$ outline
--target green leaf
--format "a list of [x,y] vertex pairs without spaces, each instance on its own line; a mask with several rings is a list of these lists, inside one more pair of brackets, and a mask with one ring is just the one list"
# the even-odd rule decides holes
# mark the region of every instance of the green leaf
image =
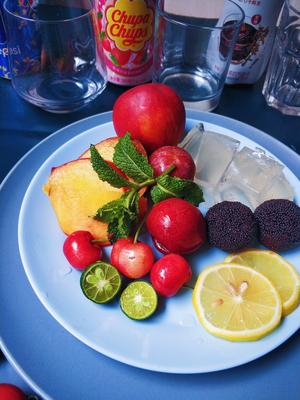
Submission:
[[146,157],[145,157],[137,151],[130,138],[130,134],[126,133],[123,137],[120,138],[115,148],[113,160],[117,167],[119,167],[128,177],[132,178],[135,182],[142,183],[149,180],[153,179],[153,170]]
[[191,203],[197,207],[203,200],[203,194],[201,189],[195,182],[167,175],[163,175],[157,178],[157,185],[152,188],[151,193],[151,197],[154,203],[157,203],[163,200],[170,198],[181,198]]
[[91,163],[93,168],[98,175],[99,179],[107,182],[114,187],[119,188],[132,186],[132,183],[123,177],[110,166],[101,156],[93,144],[90,146],[91,158]]
[[100,34],[100,38],[102,41],[105,37],[105,31],[101,31]]
[[102,12],[100,11],[98,11],[97,15],[100,20],[103,16]]
[[108,232],[110,236],[110,240],[113,242],[120,238],[130,236],[132,229],[134,225],[137,220],[138,214],[138,203],[139,195],[137,191],[132,189],[124,194],[121,198],[110,202],[106,204],[98,210],[94,218],[103,222],[108,223]]

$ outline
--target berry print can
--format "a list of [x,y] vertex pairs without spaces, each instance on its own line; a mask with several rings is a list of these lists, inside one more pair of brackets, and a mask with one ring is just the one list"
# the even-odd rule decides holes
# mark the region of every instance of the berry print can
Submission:
[[[245,19],[240,29],[226,80],[226,84],[253,84],[261,77],[267,65],[272,47],[276,29],[276,23],[284,0],[236,0],[236,2],[244,11],[245,15]],[[224,25],[232,23],[229,17],[229,21],[224,21]],[[221,43],[226,41],[227,37],[221,37]],[[234,15],[230,18],[234,20]]]
[[103,58],[107,69],[108,79],[111,83],[127,86],[131,86],[141,84],[151,80],[152,76],[153,54],[154,27],[155,7],[155,0],[98,0],[97,9],[97,16],[99,31],[99,43],[98,50],[100,57],[98,58]]

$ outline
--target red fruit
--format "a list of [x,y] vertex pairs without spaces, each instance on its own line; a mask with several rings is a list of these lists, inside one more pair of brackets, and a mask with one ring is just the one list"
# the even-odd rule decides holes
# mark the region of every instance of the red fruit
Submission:
[[80,270],[84,269],[93,263],[101,259],[102,255],[102,251],[98,243],[93,243],[94,238],[89,231],[75,231],[68,236],[65,241],[63,246],[63,250],[64,254],[71,265],[75,268]]
[[150,157],[149,160],[154,170],[155,175],[158,176],[163,173],[166,169],[172,165],[175,165],[176,167],[170,175],[176,176],[180,178],[185,179],[193,180],[195,175],[196,167],[194,162],[190,154],[185,150],[181,148],[174,146],[164,146],[154,151]]
[[163,296],[169,297],[174,295],[178,292],[181,287],[191,279],[192,275],[192,271],[190,266],[186,260],[180,255],[171,253],[163,257],[156,262],[153,266],[151,270],[150,277],[151,282],[154,288],[157,292]]
[[148,151],[152,152],[160,147],[168,145],[177,145],[184,131],[185,125],[185,111],[183,103],[175,91],[166,85],[158,83],[151,83],[137,86],[121,94],[114,105],[113,112],[113,122],[116,133],[119,137],[123,136],[126,132],[130,132],[132,138],[140,141]]
[[24,392],[16,386],[11,384],[6,384],[2,383],[4,384],[0,384],[0,400],[26,400],[26,396]]
[[112,50],[111,48],[112,61],[119,66],[122,66],[128,63],[131,53],[130,51],[122,51],[117,48],[113,48]]
[[155,246],[163,253],[174,253],[185,254],[190,253],[198,249],[206,241],[206,222],[199,209],[190,203],[184,200],[175,198],[171,198],[160,202],[153,207],[149,213],[146,222],[147,228],[153,239]]
[[134,279],[140,278],[146,275],[150,270],[154,262],[154,255],[153,251],[150,246],[144,243],[140,242],[134,243],[132,238],[123,238],[115,242],[112,249],[111,256],[111,263],[118,269],[120,273],[129,278]]
[[102,41],[102,46],[106,51],[111,52],[111,47],[109,39],[105,36]]

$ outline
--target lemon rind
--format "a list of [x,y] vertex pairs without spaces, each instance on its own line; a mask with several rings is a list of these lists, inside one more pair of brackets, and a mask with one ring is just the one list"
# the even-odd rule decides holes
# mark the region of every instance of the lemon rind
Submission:
[[[281,259],[283,264],[285,264],[291,273],[295,281],[299,281],[295,284],[294,290],[288,300],[284,301],[282,304],[282,315],[285,316],[289,315],[293,311],[297,308],[300,302],[300,276],[298,272],[294,266],[277,253],[270,250],[263,250],[251,249],[238,253],[234,253],[227,256],[224,260],[225,263],[232,263],[231,260],[233,260],[237,257],[241,256],[241,254],[250,253],[262,253],[270,255],[272,257]],[[248,267],[252,268],[251,266]]]

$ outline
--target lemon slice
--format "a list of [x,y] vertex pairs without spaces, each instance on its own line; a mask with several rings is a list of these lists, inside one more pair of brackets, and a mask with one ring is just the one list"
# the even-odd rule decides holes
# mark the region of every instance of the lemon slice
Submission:
[[277,253],[269,251],[253,249],[230,255],[225,258],[225,262],[231,262],[236,263],[254,268],[256,271],[260,272],[270,280],[277,290],[280,296],[282,301],[283,315],[287,315],[293,311],[298,306],[300,299],[300,276],[293,266]]
[[257,340],[273,330],[280,323],[282,311],[282,305],[280,297],[277,291],[268,279],[262,274],[252,268],[236,264],[222,263],[206,268],[199,276],[193,294],[193,305],[200,321],[203,325],[211,334],[230,340],[234,341]]

